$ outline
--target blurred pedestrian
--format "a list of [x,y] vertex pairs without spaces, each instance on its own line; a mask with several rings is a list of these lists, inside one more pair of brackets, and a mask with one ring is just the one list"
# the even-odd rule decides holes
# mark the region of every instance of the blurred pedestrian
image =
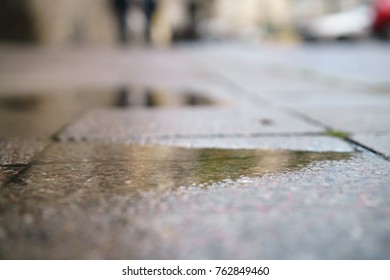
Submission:
[[157,0],[144,0],[144,9],[146,21],[145,34],[144,32],[145,40],[145,41],[149,43],[151,41],[152,23],[153,18],[157,7]]
[[122,43],[127,43],[128,39],[127,16],[129,11],[130,3],[129,5],[129,0],[112,0],[114,11],[116,15],[117,19],[118,28],[119,38]]
[[195,0],[191,0],[187,5],[188,15],[189,13],[190,24],[188,32],[188,39],[195,40],[193,39],[197,39],[198,36],[197,31],[197,22],[198,18],[197,18],[199,10],[199,3]]

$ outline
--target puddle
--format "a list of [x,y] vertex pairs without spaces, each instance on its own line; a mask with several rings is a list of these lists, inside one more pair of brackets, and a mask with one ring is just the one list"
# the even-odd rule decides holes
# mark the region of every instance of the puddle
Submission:
[[172,106],[205,106],[215,104],[214,100],[200,94],[191,92],[175,92],[153,89],[141,89],[122,88],[117,89],[78,91],[66,91],[36,94],[24,94],[0,95],[0,137],[27,136],[44,137],[48,137],[52,136],[58,132],[67,124],[76,118],[90,110],[97,108],[118,108]]
[[15,111],[32,111],[38,109],[39,104],[41,99],[37,96],[8,96],[6,97],[0,98],[0,107],[2,110]]
[[[134,258],[133,252],[141,252],[145,248],[151,248],[150,255],[165,252],[166,247],[175,248],[175,244],[191,244],[190,253],[200,244],[214,252],[213,244],[227,234],[229,244],[242,244],[253,235],[253,226],[249,221],[259,220],[268,222],[267,227],[256,229],[256,237],[268,231],[274,235],[274,223],[284,217],[289,210],[285,197],[291,197],[290,191],[280,189],[281,195],[267,196],[277,190],[255,189],[249,192],[240,192],[240,182],[251,184],[250,178],[257,178],[269,173],[276,174],[298,171],[320,162],[349,160],[353,153],[320,153],[231,149],[191,149],[162,146],[117,145],[98,143],[57,143],[44,152],[39,161],[31,165],[18,176],[12,177],[5,186],[0,188],[0,229],[3,228],[3,256],[19,258],[90,258],[85,252],[98,252],[98,256],[109,258],[125,250],[125,259]],[[207,189],[213,182],[219,182],[233,191],[219,192],[213,188]],[[274,206],[283,210],[266,212]],[[204,188],[205,192],[199,192],[195,186]],[[204,243],[205,238],[210,238],[210,243]],[[308,193],[313,196],[316,188]],[[290,224],[283,220],[280,224]],[[310,217],[306,223],[310,225]]]
[[31,137],[48,138],[60,130],[66,124],[90,108],[98,107],[108,103],[110,99],[103,95],[98,94],[71,92],[64,91],[62,92],[57,92],[37,94],[24,94],[4,95],[0,96],[0,137]]
[[217,103],[213,100],[201,94],[193,92],[174,92],[155,89],[142,89],[120,88],[116,94],[116,102],[114,103],[116,107],[124,108],[129,107],[161,107],[170,106],[174,107],[191,106],[209,106]]
[[231,181],[236,182],[240,180],[260,177],[266,174],[277,174],[298,171],[316,162],[346,160],[352,157],[353,153],[323,153],[305,152],[228,149],[194,149],[160,146],[122,145],[83,143],[71,143],[65,144],[59,143],[46,150],[36,162],[24,173],[18,178],[20,182],[28,182],[41,197],[43,193],[56,194],[66,192],[89,193],[92,197],[103,192],[108,196],[123,195],[133,192],[140,192],[154,190],[166,190],[192,186],[206,186],[213,183]]

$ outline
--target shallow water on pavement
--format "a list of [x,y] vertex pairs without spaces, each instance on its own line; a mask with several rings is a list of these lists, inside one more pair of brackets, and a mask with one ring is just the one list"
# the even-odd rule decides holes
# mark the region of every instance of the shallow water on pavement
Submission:
[[246,149],[187,148],[163,146],[156,146],[95,143],[56,143],[44,151],[31,166],[19,175],[15,181],[20,183],[9,185],[9,189],[20,190],[31,199],[36,195],[41,199],[54,197],[67,200],[67,196],[73,197],[73,193],[81,194],[89,194],[89,198],[104,196],[106,198],[111,196],[157,190],[164,191],[181,187],[199,186],[203,187],[218,182],[237,181],[260,177],[266,174],[274,174],[298,171],[316,162],[327,161],[347,160],[352,157],[353,153],[342,153],[328,152],[324,153]]
[[[207,240],[209,233],[203,235],[202,226],[198,228],[219,205],[243,202],[243,214],[248,213],[247,204],[260,203],[259,209],[263,209],[262,200],[251,196],[244,200],[230,201],[230,196],[216,194],[214,187],[219,186],[241,195],[240,186],[256,186],[256,180],[266,175],[277,177],[302,171],[315,169],[318,163],[333,164],[340,162],[347,162],[354,157],[355,153],[325,153],[230,149],[195,149],[161,146],[149,146],[99,143],[55,143],[27,168],[0,189],[0,258],[47,258],[51,259],[66,258],[129,258],[158,255],[159,257],[176,255],[180,253],[181,248],[165,250],[159,240],[174,239],[181,244],[188,238],[175,231],[176,226],[181,232],[187,228],[196,229],[196,240]],[[176,194],[184,193],[180,201],[184,203],[186,190],[192,192],[198,190],[204,192],[201,196],[213,200],[202,206],[196,203],[201,210],[193,212],[194,201],[189,208],[176,208]],[[232,228],[224,233],[230,235],[240,232],[240,227],[232,221]],[[181,212],[172,216],[169,211],[174,210]],[[226,215],[234,208],[227,205]],[[273,193],[268,190],[263,196],[267,197]],[[220,222],[220,217],[213,222]],[[195,244],[186,246],[199,247]],[[256,210],[253,215],[261,213]]]
[[0,137],[20,136],[23,137],[48,137],[52,136],[61,130],[63,126],[90,110],[98,108],[110,108],[151,107],[160,107],[207,106],[216,104],[216,101],[200,93],[191,91],[176,91],[160,89],[136,88],[125,88],[72,91],[61,91],[49,93],[34,93],[0,94]]

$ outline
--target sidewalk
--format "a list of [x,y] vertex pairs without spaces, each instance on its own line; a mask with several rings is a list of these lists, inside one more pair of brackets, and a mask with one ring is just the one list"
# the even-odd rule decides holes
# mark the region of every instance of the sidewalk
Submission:
[[368,44],[353,48],[344,44],[314,47],[229,44],[198,44],[163,50],[147,49],[47,49],[0,46],[0,258],[7,259],[182,259],[386,259],[390,257],[390,144],[390,87],[388,46]]

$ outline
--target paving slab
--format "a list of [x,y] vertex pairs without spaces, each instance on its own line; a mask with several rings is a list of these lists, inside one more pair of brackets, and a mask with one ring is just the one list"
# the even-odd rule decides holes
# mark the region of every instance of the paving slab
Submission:
[[319,45],[302,44],[292,48],[278,47],[274,47],[275,55],[271,57],[274,61],[278,61],[282,64],[289,65],[293,67],[311,70],[324,75],[336,77],[345,80],[362,82],[373,85],[388,84],[390,80],[387,74],[390,69],[389,64],[390,60],[387,54],[389,44],[385,42],[365,41],[354,45],[347,42],[343,43],[337,42],[331,42],[327,44]]
[[229,63],[225,62],[230,58],[221,58],[221,61],[216,62],[213,60],[208,64],[210,71],[219,77],[221,81],[224,81],[240,87],[240,88],[253,93],[260,93],[270,91],[284,90],[299,91],[330,90],[331,88],[343,88],[342,85],[338,87],[335,81],[333,87],[322,81],[317,81],[312,77],[306,77],[303,75],[293,71],[289,72],[283,69],[283,67],[276,67],[272,64],[262,66],[247,64],[242,65],[238,60],[233,60]]
[[39,48],[10,48],[6,46],[0,46],[0,59],[2,63],[0,67],[0,91],[6,92],[13,91],[49,90],[68,89],[111,87],[126,85],[169,87],[179,87],[191,84],[200,84],[205,80],[197,74],[197,70],[189,57],[189,53],[195,52],[190,48],[158,49],[123,48],[125,49],[110,48],[76,47],[55,49]]
[[388,133],[358,133],[351,135],[352,139],[372,149],[373,150],[383,154],[387,156],[390,156],[390,132],[386,132]]
[[[389,162],[368,153],[312,153],[249,151],[223,151],[211,149],[187,149],[160,147],[139,148],[141,156],[128,161],[63,163],[34,165],[20,175],[17,180],[0,191],[0,257],[10,259],[80,259],[318,259],[389,259],[390,213]],[[158,155],[165,154],[165,158],[159,161],[143,159],[142,150],[150,154],[159,149]]]
[[379,92],[360,91],[333,90],[295,91],[290,91],[287,90],[283,91],[279,91],[259,92],[258,95],[265,99],[270,100],[278,104],[280,104],[290,108],[298,109],[313,108],[321,108],[325,107],[336,108],[341,108],[348,110],[347,108],[375,107],[384,108],[390,108],[390,94]]
[[0,138],[0,165],[24,164],[28,164],[33,158],[36,154],[43,150],[43,148],[47,145],[47,141],[31,138],[18,138],[14,137],[12,138]]
[[[288,57],[288,50],[275,46],[270,46],[264,45],[253,47],[246,45],[233,45],[215,46],[209,48],[199,49],[198,53],[194,54],[198,63],[202,62],[210,70],[218,74],[222,78],[234,83],[247,90],[253,92],[257,92],[273,90],[313,91],[318,90],[352,89],[356,90],[363,87],[362,85],[334,76],[317,74],[317,72],[310,69],[306,70],[295,63],[291,63],[291,57]],[[285,59],[279,59],[282,55]]]
[[334,107],[308,108],[300,109],[299,112],[317,121],[334,129],[352,133],[357,132],[383,132],[390,131],[390,111],[388,106],[358,107],[349,107]]
[[216,45],[206,50],[214,56],[226,57],[231,61],[235,60],[243,69],[242,64],[260,67],[266,63],[275,66],[283,72],[301,73],[304,79],[305,75],[309,75],[309,83],[317,79],[326,83],[326,79],[333,82],[327,86],[334,89],[340,86],[344,88],[368,88],[373,85],[388,84],[389,80],[387,73],[389,70],[389,59],[387,56],[388,44],[383,42],[372,42],[368,41],[355,44],[336,42],[330,42],[318,45],[304,44],[285,45],[279,44],[261,44],[252,46],[241,44],[230,44],[223,46]]
[[215,108],[179,109],[158,109],[148,110],[142,109],[122,110],[97,110],[88,114],[79,120],[71,124],[59,135],[59,139],[63,141],[76,140],[105,140],[123,142],[150,137],[173,136],[193,136],[244,135],[272,133],[314,133],[323,132],[322,128],[303,121],[278,109],[259,108],[257,111],[246,107],[213,107]]

